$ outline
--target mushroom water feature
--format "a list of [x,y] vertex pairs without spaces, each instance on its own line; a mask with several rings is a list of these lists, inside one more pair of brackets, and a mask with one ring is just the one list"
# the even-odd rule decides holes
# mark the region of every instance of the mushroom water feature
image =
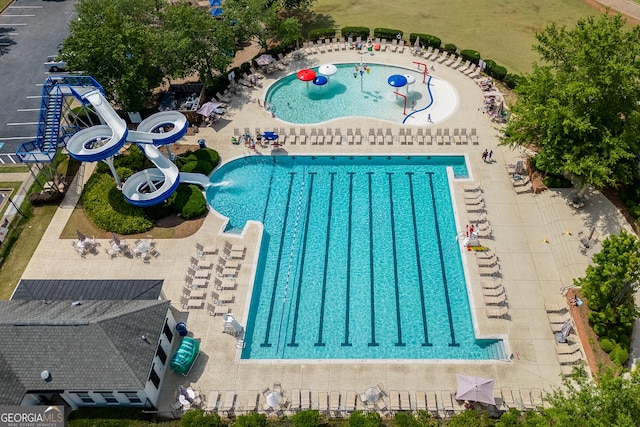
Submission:
[[309,82],[314,80],[316,77],[316,72],[311,69],[303,69],[299,71],[298,70],[297,76],[298,80],[305,82],[306,82],[307,86],[307,91],[309,88]]
[[[388,77],[388,84],[394,88],[398,89],[408,85],[407,77],[403,75],[396,74]],[[396,89],[393,93],[397,96],[400,96],[404,98],[403,114],[406,115],[407,96],[398,92]],[[415,83],[415,78],[414,81]]]
[[321,65],[318,69],[318,73],[322,76],[326,76],[324,77],[327,79],[327,83],[329,80],[329,76],[334,76],[337,72],[337,67],[333,64],[323,64],[325,65]]

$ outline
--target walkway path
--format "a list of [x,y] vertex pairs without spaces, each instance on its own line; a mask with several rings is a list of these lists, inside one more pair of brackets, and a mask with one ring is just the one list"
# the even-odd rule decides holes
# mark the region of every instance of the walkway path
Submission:
[[629,0],[597,0],[597,3],[615,10],[631,18],[637,22],[640,22],[640,4],[634,2]]

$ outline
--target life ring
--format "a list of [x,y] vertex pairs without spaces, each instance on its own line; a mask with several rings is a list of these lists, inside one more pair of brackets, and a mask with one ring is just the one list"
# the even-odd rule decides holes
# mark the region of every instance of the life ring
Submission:
[[398,40],[401,40],[402,38],[402,36],[399,32],[396,36],[397,41]]

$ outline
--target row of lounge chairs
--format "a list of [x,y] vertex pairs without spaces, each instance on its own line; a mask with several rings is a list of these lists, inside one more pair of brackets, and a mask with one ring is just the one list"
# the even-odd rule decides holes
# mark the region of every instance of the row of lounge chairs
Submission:
[[[479,237],[481,232],[485,236],[491,236],[492,232],[485,208],[482,189],[479,183],[464,186],[464,192],[465,206],[467,206],[469,223],[474,225],[474,231],[477,232]],[[480,276],[500,276],[500,268],[496,258],[495,260],[484,260],[478,264]]]
[[477,65],[468,61],[463,61],[462,57],[453,53],[449,54],[448,52],[439,50],[430,46],[425,50],[413,50],[414,54],[428,60],[445,65],[449,67],[457,70],[471,78],[477,78],[481,76],[482,69]]
[[[392,145],[396,141],[402,145],[431,145],[435,143],[439,145],[466,145],[470,143],[475,145],[479,144],[476,128],[471,128],[470,133],[464,128],[454,128],[451,135],[448,128],[438,128],[433,135],[431,128],[417,128],[414,133],[413,128],[399,128],[397,135],[390,127],[384,133],[382,128],[370,128],[368,134],[364,135],[360,129],[347,128],[345,135],[340,128],[311,128],[310,133],[304,128],[290,128],[288,132],[285,128],[274,128],[273,132],[279,136],[278,141],[271,141],[281,145],[293,145],[297,144],[304,145],[339,145],[343,144],[354,145],[361,145],[366,141],[373,145]],[[258,127],[252,132],[249,128],[245,128],[242,134],[239,128],[234,128],[234,137],[238,139],[242,138],[246,141],[245,135],[251,136],[262,133]]]
[[571,315],[566,305],[561,305],[547,304],[545,307],[552,331],[556,337],[556,351],[563,375],[567,376],[571,374],[575,365],[583,361],[583,355],[579,344],[570,339],[573,329]]
[[[229,391],[210,391],[202,400],[201,408],[229,417],[255,412],[271,415],[289,415],[313,408],[318,410],[322,415],[334,417],[345,417],[357,410],[377,412],[386,417],[391,417],[394,413],[403,411],[410,412],[425,411],[437,418],[447,418],[466,409],[464,401],[456,399],[456,392],[444,391],[418,391],[414,393],[406,391],[392,391],[383,394],[375,405],[367,404],[360,394],[354,391],[312,391],[308,389],[299,389],[283,390],[276,392],[281,396],[280,403],[274,407],[270,406],[267,401],[267,397],[272,391],[269,387],[260,392],[256,390],[243,392]],[[544,406],[542,391],[538,389],[529,389],[513,390],[509,388],[494,389],[495,406],[488,410],[499,413],[514,408],[521,410],[534,410]]]
[[506,303],[506,295],[505,290],[500,279],[495,279],[490,281],[481,281],[481,286],[486,307],[485,311],[488,318],[508,318],[509,315]]

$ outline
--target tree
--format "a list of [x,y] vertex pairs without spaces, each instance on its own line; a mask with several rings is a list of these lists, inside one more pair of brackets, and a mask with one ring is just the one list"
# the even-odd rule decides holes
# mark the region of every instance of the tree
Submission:
[[[225,13],[236,22],[236,25],[241,33],[255,38],[263,49],[268,49],[270,45],[280,43],[287,44],[291,43],[300,37],[301,26],[296,18],[287,16],[280,2],[275,2],[271,0],[229,0],[225,2]],[[301,1],[300,6],[306,4]]]
[[152,24],[155,20],[155,0],[80,0],[76,5],[77,20],[70,22],[70,35],[64,42],[63,56],[72,70],[81,70],[86,74],[93,76],[105,89],[108,98],[116,102],[126,111],[139,111],[149,98],[153,89],[161,82],[162,74],[155,61],[155,51],[156,35]]
[[220,20],[213,19],[206,10],[192,6],[186,3],[178,3],[173,5],[167,5],[162,15],[162,24],[160,30],[159,41],[160,47],[158,60],[167,75],[174,78],[183,78],[197,72],[203,84],[209,85],[214,77],[224,73],[233,60],[233,53],[235,49],[235,29],[228,19]]
[[564,391],[557,390],[547,395],[546,400],[551,405],[543,410],[543,415],[550,419],[550,425],[559,427],[572,426],[608,426],[625,427],[637,426],[640,418],[640,371],[634,370],[628,377],[616,376],[610,371],[603,372],[597,377],[597,384],[588,379],[584,371],[572,374],[571,379],[564,379]]
[[615,186],[629,182],[636,167],[636,155],[640,138],[640,115],[637,98],[640,88],[640,27],[636,26],[627,31],[623,17],[603,15],[596,17],[589,17],[579,20],[575,28],[570,30],[553,24],[536,35],[538,43],[534,48],[540,55],[543,65],[534,64],[533,74],[524,77],[516,89],[518,98],[512,109],[512,116],[507,125],[502,144],[511,146],[535,144],[539,149],[537,166],[551,173],[572,175],[579,179],[581,190],[590,185],[600,189],[606,186]]
[[[640,285],[640,242],[637,237],[623,230],[617,235],[611,235],[602,242],[602,250],[593,256],[593,264],[587,267],[585,277],[574,280],[574,285],[582,287],[583,294],[587,300],[590,308],[595,311],[599,311],[609,308],[619,312],[621,307],[625,313],[631,307],[633,318],[637,317],[633,296]],[[625,324],[633,319],[619,319]]]

